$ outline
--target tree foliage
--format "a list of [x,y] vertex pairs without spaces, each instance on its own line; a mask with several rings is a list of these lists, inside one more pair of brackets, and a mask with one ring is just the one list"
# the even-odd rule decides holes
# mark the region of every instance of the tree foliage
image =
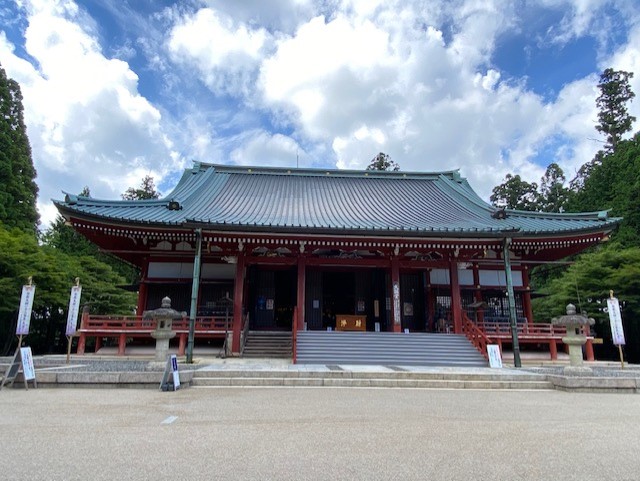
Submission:
[[128,188],[122,195],[123,200],[139,200],[156,199],[160,197],[161,193],[155,190],[156,188],[153,177],[147,174],[142,180],[140,185],[137,189],[132,187]]
[[0,224],[10,227],[15,227],[35,234],[39,218],[36,208],[36,203],[38,188],[35,182],[36,173],[31,156],[31,151],[23,116],[22,96],[19,84],[12,79],[7,78],[5,71],[0,65],[0,186]]
[[606,299],[612,289],[621,302],[623,323],[627,345],[627,354],[631,362],[640,362],[640,248],[635,247],[624,249],[604,248],[592,253],[584,254],[559,277],[551,280],[541,291],[548,295],[532,300],[536,321],[549,323],[551,318],[564,314],[565,306],[571,302],[596,319],[595,334],[605,340],[602,349],[609,352],[601,352],[599,358],[606,357],[615,358],[616,354],[612,345],[608,314],[603,310],[606,306]]
[[389,171],[393,171],[395,172],[400,170],[400,166],[396,162],[391,159],[389,155],[381,152],[375,156],[365,170]]
[[537,203],[537,209],[544,212],[563,212],[568,201],[569,189],[565,187],[566,179],[563,171],[557,163],[551,163],[547,168],[545,173],[541,180],[539,188]]
[[0,288],[3,295],[0,299],[0,348],[5,355],[15,344],[15,330],[21,292],[21,287],[31,275],[36,288],[30,332],[27,342],[36,353],[63,352],[66,344],[64,334],[70,289],[76,277],[80,278],[83,288],[82,301],[89,304],[92,312],[100,314],[131,314],[136,304],[136,295],[116,287],[126,281],[109,266],[90,255],[72,255],[47,245],[39,245],[35,237],[16,228],[9,230],[0,226],[0,250],[3,254],[0,258]]
[[500,208],[534,211],[538,209],[538,194],[537,189],[538,187],[536,183],[529,183],[525,181],[518,175],[507,174],[504,182],[493,189],[490,199],[493,205]]
[[635,96],[628,81],[633,78],[633,72],[619,71],[608,68],[602,73],[598,87],[601,95],[597,98],[596,103],[599,110],[598,115],[598,123],[595,130],[606,135],[606,149],[610,152],[615,151],[617,146],[623,135],[632,130],[632,125],[636,118],[628,113],[627,105]]
[[640,132],[631,139],[620,141],[615,151],[601,155],[598,162],[592,164],[591,171],[582,188],[574,193],[568,205],[569,209],[573,211],[589,211],[609,209],[612,216],[622,216],[623,220],[614,241],[622,247],[640,246]]

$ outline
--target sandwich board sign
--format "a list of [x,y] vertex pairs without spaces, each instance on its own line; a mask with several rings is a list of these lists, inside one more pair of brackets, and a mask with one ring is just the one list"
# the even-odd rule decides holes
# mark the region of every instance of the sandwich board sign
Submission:
[[[163,375],[160,387],[160,391],[166,391],[170,390],[170,387],[173,386],[173,391],[179,390],[180,386],[179,371],[178,369],[177,356],[174,354],[169,356]],[[171,376],[171,382],[169,381]]]
[[28,381],[32,381],[35,388],[37,388],[37,384],[31,348],[29,347],[18,347],[6,371],[1,384],[0,385],[0,389],[6,385],[12,386],[18,374],[22,371],[25,387],[28,391]]
[[487,344],[487,352],[489,359],[489,363],[491,368],[503,368],[500,350],[498,344]]

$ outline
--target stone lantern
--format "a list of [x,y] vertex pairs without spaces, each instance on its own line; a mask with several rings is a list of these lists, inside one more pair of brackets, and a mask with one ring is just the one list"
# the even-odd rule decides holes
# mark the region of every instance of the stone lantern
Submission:
[[563,343],[569,346],[570,366],[564,367],[564,373],[570,375],[590,374],[592,369],[583,365],[583,358],[582,347],[587,341],[586,337],[583,333],[583,327],[586,325],[593,325],[595,320],[582,314],[577,314],[576,307],[572,304],[568,304],[566,308],[566,315],[552,319],[552,324],[558,326],[566,326],[567,334],[562,339]]
[[143,312],[143,320],[157,320],[156,329],[150,334],[156,340],[155,361],[165,361],[168,354],[169,342],[176,334],[172,329],[172,321],[175,319],[182,319],[186,314],[177,311],[171,308],[171,301],[169,297],[162,298],[161,307],[157,309]]

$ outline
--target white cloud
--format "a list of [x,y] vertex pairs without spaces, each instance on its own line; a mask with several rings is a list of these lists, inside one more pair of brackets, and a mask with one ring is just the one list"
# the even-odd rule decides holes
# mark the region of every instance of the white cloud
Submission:
[[232,151],[230,156],[232,161],[236,164],[241,165],[295,167],[300,157],[304,160],[299,164],[302,167],[307,166],[304,161],[306,156],[303,150],[296,141],[289,137],[279,134],[273,135],[264,131],[259,131],[254,133],[249,133],[248,138],[243,142],[241,146]]
[[116,197],[131,185],[138,185],[142,176],[151,173],[158,181],[167,171],[175,169],[172,163],[178,159],[171,142],[163,131],[160,112],[137,92],[138,77],[124,61],[105,58],[96,40],[80,23],[84,17],[73,2],[33,2],[27,3],[28,26],[25,32],[25,49],[34,60],[34,65],[18,57],[5,35],[0,36],[0,56],[8,74],[21,84],[27,126],[40,188],[39,207],[45,224],[51,221],[50,197],[61,198],[60,189],[78,192],[88,183],[94,197]]
[[253,71],[259,63],[262,51],[269,39],[269,33],[263,28],[253,29],[245,24],[237,24],[229,18],[209,8],[202,8],[193,15],[188,14],[175,25],[170,33],[167,46],[174,61],[186,63],[196,69],[204,82],[216,93],[248,94]]

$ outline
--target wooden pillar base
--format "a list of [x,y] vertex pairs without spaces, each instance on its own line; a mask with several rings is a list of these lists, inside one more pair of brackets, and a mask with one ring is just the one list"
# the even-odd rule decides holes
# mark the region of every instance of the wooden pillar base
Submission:
[[126,335],[127,334],[123,333],[119,335],[118,350],[118,355],[122,356],[123,355],[125,354],[126,342]]
[[85,352],[86,346],[86,334],[81,332],[79,336],[79,339],[77,349],[77,354],[82,356]]
[[187,335],[186,333],[182,333],[179,338],[179,342],[178,355],[181,356],[185,355],[186,348],[187,342]]
[[550,345],[550,352],[551,360],[557,360],[558,355],[557,350],[557,346],[556,341],[555,339],[551,339],[550,342],[549,347]]
[[101,349],[102,345],[102,337],[98,336],[96,336],[95,341],[95,351],[96,353]]

